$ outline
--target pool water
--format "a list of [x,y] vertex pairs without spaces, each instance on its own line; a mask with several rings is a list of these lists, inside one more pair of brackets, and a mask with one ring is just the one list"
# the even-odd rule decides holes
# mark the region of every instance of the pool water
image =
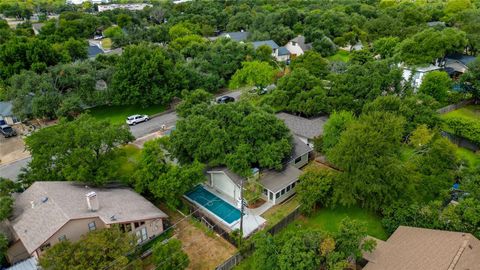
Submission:
[[198,186],[191,191],[185,194],[186,197],[207,209],[219,218],[220,218],[228,224],[230,224],[239,219],[241,214],[239,210],[207,190],[203,186]]

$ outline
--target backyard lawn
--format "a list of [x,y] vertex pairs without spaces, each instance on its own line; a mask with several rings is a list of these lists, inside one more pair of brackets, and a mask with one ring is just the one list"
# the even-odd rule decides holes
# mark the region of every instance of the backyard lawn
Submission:
[[337,61],[348,62],[350,59],[350,53],[348,51],[342,50],[338,50],[336,54],[331,56],[327,57],[328,60],[333,61]]
[[466,160],[471,168],[476,168],[474,167],[480,166],[480,154],[477,154],[467,149],[458,147],[457,150],[457,157],[463,160]]
[[480,122],[480,105],[468,105],[466,106],[448,113],[442,115],[442,118],[456,117],[460,117],[467,118],[473,120],[479,120]]
[[267,226],[270,227],[274,225],[289,214],[299,206],[298,197],[296,196],[291,199],[283,204],[274,206],[268,210],[263,214],[261,216],[267,220]]
[[102,120],[108,120],[112,123],[117,124],[121,124],[125,123],[127,117],[131,115],[138,114],[143,114],[152,115],[161,112],[165,110],[165,106],[159,105],[153,105],[149,107],[143,108],[137,105],[121,106],[111,106],[103,105],[105,106],[100,106],[89,109],[90,114],[97,119]]
[[340,223],[344,218],[348,217],[351,219],[366,223],[368,235],[384,240],[388,238],[387,234],[382,226],[380,217],[373,213],[358,207],[337,207],[332,209],[326,208],[318,211],[310,217],[303,217],[291,224],[292,228],[296,228],[295,224],[310,228],[320,229],[324,231],[333,233],[338,232]]

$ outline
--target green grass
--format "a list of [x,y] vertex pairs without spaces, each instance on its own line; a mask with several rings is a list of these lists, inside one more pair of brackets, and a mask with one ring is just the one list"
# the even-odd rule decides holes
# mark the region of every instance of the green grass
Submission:
[[141,153],[141,149],[140,149],[134,145],[129,144],[122,147],[118,149],[118,153],[115,157],[114,163],[119,164],[119,169],[118,174],[121,179],[118,180],[123,180],[123,182],[129,182],[133,176],[135,169],[135,167],[138,162],[140,158]]
[[299,204],[297,196],[296,196],[284,204],[274,206],[268,210],[263,214],[262,213],[262,217],[266,219],[268,224],[268,228],[276,224],[282,219],[289,214],[296,208],[300,205]]
[[138,114],[143,114],[152,115],[161,112],[165,110],[165,106],[161,105],[153,105],[149,107],[143,108],[139,106],[135,105],[121,106],[110,106],[104,105],[89,109],[90,114],[95,118],[101,120],[107,120],[114,124],[121,124],[125,123],[127,117],[131,115]]
[[335,208],[330,208],[322,209],[315,213],[313,216],[300,219],[291,224],[292,228],[297,228],[293,225],[300,225],[307,228],[319,229],[327,232],[334,233],[338,232],[339,228],[340,222],[347,217],[353,220],[364,222],[367,228],[368,235],[375,237],[379,239],[386,240],[388,236],[381,223],[381,218],[373,213],[358,207],[337,207]]
[[102,47],[102,48],[106,50],[110,50],[112,45],[112,40],[109,38],[105,38],[101,41]]
[[468,118],[466,119],[476,120],[480,121],[480,105],[468,105],[466,106],[448,113],[442,115],[442,118],[457,117]]
[[342,50],[338,50],[336,54],[331,56],[327,57],[328,60],[333,61],[337,61],[348,62],[350,59],[350,53],[348,51]]
[[459,159],[466,160],[468,163],[470,168],[474,168],[480,166],[480,154],[477,154],[467,149],[458,147],[457,150],[457,155]]

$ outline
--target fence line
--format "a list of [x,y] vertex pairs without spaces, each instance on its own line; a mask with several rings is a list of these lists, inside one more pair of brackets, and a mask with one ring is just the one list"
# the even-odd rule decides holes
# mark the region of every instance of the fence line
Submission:
[[[287,226],[299,216],[300,212],[299,207],[297,207],[290,213],[277,223],[266,231],[272,235],[274,235],[278,233]],[[226,260],[221,264],[214,269],[218,270],[230,270],[237,266],[241,261],[247,257],[243,255],[239,252],[238,252]],[[254,247],[252,243],[246,250],[253,253]]]
[[440,114],[443,114],[456,110],[465,106],[473,103],[474,101],[474,99],[468,99],[470,100],[465,100],[458,103],[449,105],[439,109],[436,111]]
[[465,138],[445,131],[441,131],[441,135],[444,137],[448,138],[451,142],[461,147],[469,150],[475,152],[480,150],[480,146],[477,144]]

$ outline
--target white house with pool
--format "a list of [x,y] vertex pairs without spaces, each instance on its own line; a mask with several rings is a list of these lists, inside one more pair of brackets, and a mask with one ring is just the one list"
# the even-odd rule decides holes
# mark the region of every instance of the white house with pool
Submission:
[[[246,184],[247,180],[225,167],[216,167],[207,170],[207,180],[204,184],[197,187],[185,195],[186,199],[198,207],[212,220],[227,231],[231,231],[240,227],[241,190],[242,186],[242,182]],[[284,169],[280,171],[270,170],[263,170],[259,172],[258,181],[262,188],[262,197],[266,202],[258,207],[253,209],[245,207],[243,222],[244,237],[246,237],[264,225],[265,221],[260,215],[271,207],[284,201],[295,194],[295,187],[302,172],[300,168],[304,166],[308,163],[308,157],[312,149],[295,136],[294,139],[294,147],[292,154],[286,162]]]

